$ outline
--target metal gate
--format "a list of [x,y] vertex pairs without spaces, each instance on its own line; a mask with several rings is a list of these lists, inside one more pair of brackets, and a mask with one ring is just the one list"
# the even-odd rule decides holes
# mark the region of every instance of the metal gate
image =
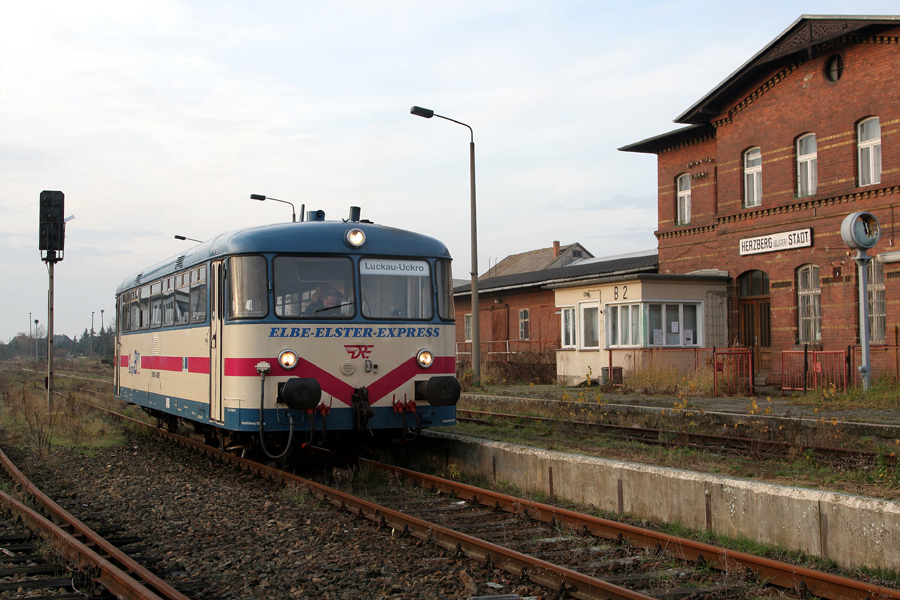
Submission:
[[745,392],[749,395],[754,393],[753,378],[753,352],[749,349],[733,349],[717,350],[714,354],[714,381],[715,395],[720,396],[720,383],[725,395],[735,395]]
[[782,351],[782,395],[787,391],[806,391],[810,389],[818,389],[831,385],[845,393],[847,385],[847,354],[842,351]]

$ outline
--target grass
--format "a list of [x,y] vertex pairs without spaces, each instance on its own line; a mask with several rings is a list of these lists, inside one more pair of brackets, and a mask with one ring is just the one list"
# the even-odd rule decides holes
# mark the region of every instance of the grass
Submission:
[[894,500],[900,499],[900,470],[883,460],[872,467],[863,463],[850,462],[833,465],[821,462],[810,452],[789,456],[739,456],[706,451],[675,445],[668,446],[650,445],[636,441],[619,439],[594,430],[557,423],[497,420],[487,424],[475,423],[460,423],[447,430],[454,433],[559,451],[574,452],[606,458],[684,469],[726,476],[748,478],[782,484],[844,492]]
[[860,386],[848,387],[847,392],[840,391],[833,385],[810,391],[804,394],[793,397],[790,402],[799,406],[811,406],[823,409],[861,409],[900,410],[900,383],[887,379],[881,379],[876,382],[866,391]]
[[[11,443],[29,446],[42,455],[57,447],[71,447],[85,451],[118,445],[124,442],[120,429],[109,422],[107,418],[76,401],[74,393],[70,392],[63,396],[56,396],[48,408],[47,391],[35,386],[33,381],[23,380],[8,372],[2,372],[0,376],[0,427],[5,430],[6,439]],[[61,381],[61,386],[67,385]]]

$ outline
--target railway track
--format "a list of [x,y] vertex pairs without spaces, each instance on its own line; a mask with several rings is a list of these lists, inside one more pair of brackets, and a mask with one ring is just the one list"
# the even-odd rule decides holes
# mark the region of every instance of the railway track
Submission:
[[[31,536],[21,531],[6,534],[4,556],[11,563],[33,563],[14,568],[4,576],[14,578],[0,587],[12,590],[36,589],[55,590],[62,588],[70,589],[73,597],[94,597],[102,589],[114,597],[147,600],[190,600],[188,596],[162,580],[121,548],[121,544],[139,542],[133,539],[109,540],[74,517],[29,481],[1,450],[0,461],[12,482],[27,495],[40,511],[5,492],[0,492],[0,506],[19,522],[30,530]],[[48,566],[46,556],[34,554],[34,546],[27,542],[36,536],[42,538],[46,546],[67,563]],[[61,571],[69,573],[63,579],[57,576]]]
[[[775,457],[804,455],[812,459],[826,461],[831,464],[882,465],[893,467],[900,465],[900,454],[877,452],[862,449],[792,443],[783,441],[644,427],[636,427],[595,422],[470,410],[457,409],[457,421],[489,425],[496,421],[520,423],[563,425],[582,430],[601,433],[615,439],[641,442],[645,444],[670,447],[688,447],[700,450],[742,456],[755,457],[764,456]],[[70,373],[61,373],[64,377],[111,384],[110,380]],[[96,394],[95,390],[76,388],[80,391]]]
[[572,428],[601,433],[612,438],[670,447],[685,447],[744,456],[768,456],[805,455],[835,463],[849,462],[874,465],[879,463],[892,466],[898,466],[900,458],[896,453],[881,453],[857,449],[798,444],[780,441],[642,427],[635,427],[594,422],[459,409],[457,413],[457,421],[490,425],[497,421],[504,421],[522,424],[548,423],[554,425],[564,425]]
[[[383,487],[367,493],[370,497],[347,492],[210,447],[198,441],[157,428],[157,434],[255,474],[286,484],[391,531],[393,536],[412,537],[447,550],[476,559],[519,578],[579,598],[645,600],[649,597],[671,599],[785,595],[800,597],[810,594],[831,600],[900,600],[900,591],[750,555],[562,509],[375,462],[360,460],[360,465],[386,473],[395,480],[417,485],[417,489]],[[119,419],[139,423],[126,416],[117,415]]]
[[[899,591],[764,559],[544,505],[389,466],[362,461],[364,467],[389,473],[388,481],[416,482],[417,489],[393,484],[369,489],[361,493],[350,493],[226,453],[219,452],[199,442],[156,429],[173,440],[251,472],[287,484],[357,516],[367,518],[393,536],[414,538],[452,553],[466,555],[521,581],[552,589],[576,598],[702,598],[783,595],[799,597],[809,594],[824,598],[849,600],[900,598]],[[764,587],[762,582],[778,587]]]

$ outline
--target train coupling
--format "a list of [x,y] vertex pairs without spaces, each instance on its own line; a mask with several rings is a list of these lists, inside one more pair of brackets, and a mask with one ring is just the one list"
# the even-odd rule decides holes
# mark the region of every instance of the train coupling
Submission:
[[369,430],[370,434],[374,435],[368,425],[369,420],[374,416],[374,412],[371,407],[369,401],[369,390],[364,386],[359,388],[355,388],[351,398],[351,406],[354,416],[354,427],[356,431],[360,432],[364,430]]

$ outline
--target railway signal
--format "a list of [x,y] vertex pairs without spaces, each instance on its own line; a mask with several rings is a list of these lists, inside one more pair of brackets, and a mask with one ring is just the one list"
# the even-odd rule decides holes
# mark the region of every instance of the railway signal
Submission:
[[56,262],[62,259],[61,255],[57,258],[57,252],[61,253],[64,251],[65,231],[64,204],[64,194],[60,191],[45,191],[40,193],[39,247],[40,251],[48,253],[41,259],[47,262]]
[[47,331],[48,347],[48,373],[45,381],[48,394],[48,408],[50,408],[53,389],[53,362],[54,354],[53,350],[54,322],[54,271],[55,263],[63,260],[65,233],[65,224],[67,220],[64,216],[64,193],[60,191],[49,191],[45,190],[40,193],[39,228],[39,249],[42,253],[42,261],[47,262],[49,277],[48,302],[48,327]]

